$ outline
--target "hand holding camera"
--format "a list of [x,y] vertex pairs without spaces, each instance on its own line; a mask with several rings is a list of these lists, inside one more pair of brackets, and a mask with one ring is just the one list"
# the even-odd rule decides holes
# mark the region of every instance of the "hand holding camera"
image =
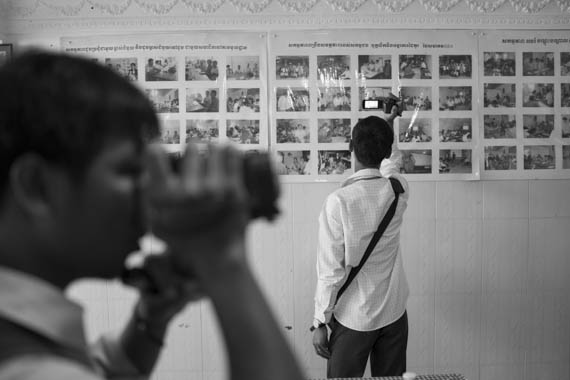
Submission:
[[392,93],[389,93],[389,95],[385,97],[381,97],[374,99],[367,99],[363,100],[362,108],[365,110],[377,110],[382,109],[386,115],[391,115],[395,106],[397,109],[396,116],[402,116],[402,105],[401,99]]
[[[149,218],[152,231],[156,236],[165,241],[169,248],[176,268],[184,273],[193,274],[200,277],[217,266],[232,260],[243,261],[245,228],[251,219],[258,216],[273,217],[277,212],[274,203],[278,196],[277,186],[270,167],[263,164],[264,161],[252,163],[244,158],[243,154],[230,146],[209,146],[207,154],[201,155],[194,144],[189,144],[184,155],[173,163],[159,146],[151,147],[149,154],[150,183],[148,190]],[[266,195],[268,188],[270,195]]]

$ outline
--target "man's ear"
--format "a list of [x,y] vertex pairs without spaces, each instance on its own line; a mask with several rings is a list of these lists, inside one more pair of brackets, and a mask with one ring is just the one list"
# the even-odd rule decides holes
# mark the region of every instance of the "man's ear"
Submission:
[[386,151],[386,153],[384,159],[386,159],[390,157],[391,157],[392,153],[392,149],[390,146]]
[[50,190],[49,192],[50,181],[56,180],[51,175],[53,170],[45,159],[34,153],[26,153],[17,158],[13,163],[10,170],[9,187],[14,199],[17,204],[26,214],[43,216],[50,212]]

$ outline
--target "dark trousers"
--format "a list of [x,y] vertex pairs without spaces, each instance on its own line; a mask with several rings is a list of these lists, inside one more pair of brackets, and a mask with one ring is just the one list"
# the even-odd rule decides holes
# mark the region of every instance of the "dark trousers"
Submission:
[[391,324],[380,329],[366,332],[355,331],[344,326],[333,318],[330,324],[331,332],[329,347],[331,356],[327,364],[327,378],[348,377],[363,377],[367,361],[370,356],[371,375],[375,377],[390,376],[401,376],[406,370],[406,352],[408,336],[408,327],[407,312],[402,317]]

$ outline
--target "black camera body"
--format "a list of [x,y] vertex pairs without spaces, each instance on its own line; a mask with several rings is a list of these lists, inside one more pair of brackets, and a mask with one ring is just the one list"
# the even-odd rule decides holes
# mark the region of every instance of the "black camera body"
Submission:
[[[400,103],[400,98],[391,93],[386,97],[381,97],[374,99],[367,99],[363,100],[362,105],[363,110],[378,110],[382,109],[385,114],[391,114],[392,108]],[[402,110],[400,106],[398,116],[401,116]]]
[[[265,152],[257,152],[253,153],[246,153],[243,158],[243,179],[245,187],[247,191],[251,219],[255,219],[260,217],[271,221],[279,214],[279,210],[277,206],[280,190],[279,184],[276,173],[274,172],[271,158],[269,154]],[[180,152],[168,154],[174,171],[178,172],[182,156]]]

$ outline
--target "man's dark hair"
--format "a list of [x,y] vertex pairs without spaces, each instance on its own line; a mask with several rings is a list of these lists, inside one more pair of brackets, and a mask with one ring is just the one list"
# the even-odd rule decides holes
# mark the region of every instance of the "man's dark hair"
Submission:
[[82,178],[82,174],[106,142],[114,138],[128,138],[140,144],[146,139],[158,135],[158,121],[152,105],[145,95],[120,75],[98,63],[86,58],[59,53],[40,51],[30,51],[14,58],[0,68],[0,195],[4,193],[11,165],[22,154],[33,152],[49,161],[62,166],[78,181]]
[[359,120],[353,129],[351,142],[353,150],[358,161],[366,167],[379,167],[382,160],[391,155],[391,148],[394,138],[394,134],[392,128],[385,119],[375,116],[370,116],[363,119]]

